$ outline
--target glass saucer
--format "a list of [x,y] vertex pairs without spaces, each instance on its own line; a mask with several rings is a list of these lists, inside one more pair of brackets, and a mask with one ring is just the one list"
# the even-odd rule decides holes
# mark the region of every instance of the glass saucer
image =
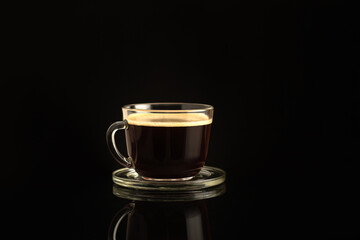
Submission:
[[160,202],[176,202],[193,201],[213,198],[221,195],[225,193],[226,189],[225,183],[212,187],[204,189],[195,190],[175,191],[164,191],[148,190],[132,189],[119,186],[115,184],[113,186],[113,194],[118,197],[123,199],[139,201]]
[[112,177],[114,183],[118,185],[126,188],[146,190],[167,191],[177,191],[196,190],[203,189],[219,185],[225,181],[226,176],[225,171],[218,168],[208,166],[204,166],[201,170],[195,177],[190,180],[178,181],[158,181],[146,180],[142,178],[138,175],[134,169],[126,168],[122,168],[117,170],[113,172]]

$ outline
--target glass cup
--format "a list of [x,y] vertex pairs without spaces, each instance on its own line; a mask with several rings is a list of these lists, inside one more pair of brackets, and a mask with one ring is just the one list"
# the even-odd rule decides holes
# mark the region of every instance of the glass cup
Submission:
[[[122,165],[129,168],[133,168],[143,179],[161,181],[174,181],[189,180],[195,176],[201,169],[204,165],[207,157],[214,108],[211,105],[191,103],[143,103],[126,105],[122,108],[123,116],[123,121],[119,121],[112,124],[108,129],[106,135],[108,147],[113,157]],[[125,130],[126,144],[129,157],[123,156],[119,151],[115,142],[115,133],[119,130]]]

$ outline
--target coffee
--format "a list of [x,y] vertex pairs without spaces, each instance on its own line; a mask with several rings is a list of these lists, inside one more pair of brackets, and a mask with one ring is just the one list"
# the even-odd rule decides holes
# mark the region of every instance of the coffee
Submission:
[[128,116],[127,120],[128,124],[127,130],[125,131],[128,154],[133,160],[136,172],[145,178],[160,179],[172,179],[189,178],[197,174],[204,165],[207,157],[212,119],[206,115],[201,113],[182,113],[178,114],[170,113],[136,113]]

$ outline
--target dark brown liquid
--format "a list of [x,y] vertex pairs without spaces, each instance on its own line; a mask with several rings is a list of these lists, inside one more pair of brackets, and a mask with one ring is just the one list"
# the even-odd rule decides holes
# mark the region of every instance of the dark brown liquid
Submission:
[[178,126],[174,127],[168,126],[145,126],[129,124],[126,133],[126,139],[128,152],[129,156],[133,159],[136,171],[142,176],[152,178],[181,178],[190,177],[196,175],[204,165],[207,156],[210,136],[211,124],[194,126]]

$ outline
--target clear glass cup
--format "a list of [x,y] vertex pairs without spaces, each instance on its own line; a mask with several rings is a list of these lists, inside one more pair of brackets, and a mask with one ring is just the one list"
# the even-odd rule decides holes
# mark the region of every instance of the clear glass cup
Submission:
[[[142,103],[125,105],[122,109],[123,115],[123,121],[119,121],[112,124],[106,133],[107,143],[112,156],[122,165],[128,168],[133,168],[143,179],[161,181],[175,181],[188,180],[194,177],[201,169],[204,165],[207,157],[214,108],[208,104],[186,103]],[[125,130],[126,144],[127,145],[128,157],[123,156],[116,146],[115,139],[115,133],[119,130]]]

